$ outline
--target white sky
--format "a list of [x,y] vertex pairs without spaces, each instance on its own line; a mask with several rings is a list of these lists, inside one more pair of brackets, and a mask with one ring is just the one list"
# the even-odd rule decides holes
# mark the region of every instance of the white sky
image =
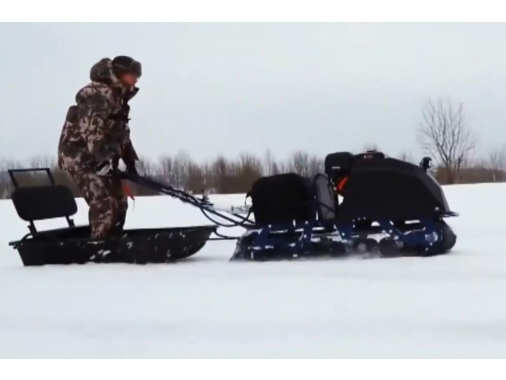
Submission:
[[375,143],[388,154],[395,155],[405,150],[420,156],[416,133],[421,121],[421,109],[427,98],[450,97],[456,102],[462,101],[470,124],[479,136],[479,146],[482,151],[506,143],[506,24],[287,24],[238,23],[172,24],[0,24],[0,69],[3,85],[0,92],[0,156],[23,160],[35,155],[55,155],[64,117],[78,90],[89,82],[89,69],[100,58],[129,54],[143,63],[143,76],[139,84],[141,90],[132,103],[132,138],[139,153],[152,158],[185,150],[196,160],[212,158],[221,153],[231,157],[245,151],[261,156],[268,146],[279,159],[300,148],[321,156],[337,150],[360,150],[367,144]]

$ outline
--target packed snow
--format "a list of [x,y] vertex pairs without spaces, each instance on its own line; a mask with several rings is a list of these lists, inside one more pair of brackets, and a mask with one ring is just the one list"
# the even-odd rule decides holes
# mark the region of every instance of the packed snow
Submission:
[[[432,258],[356,259],[258,263],[228,263],[234,249],[235,242],[210,242],[195,257],[173,264],[135,266],[124,264],[23,267],[17,253],[7,243],[26,234],[26,223],[19,220],[10,201],[0,201],[0,358],[351,358],[506,357],[506,221],[505,186],[498,183],[445,187],[450,207],[462,215],[448,221],[459,236],[452,254]],[[154,227],[209,224],[199,211],[167,197],[137,198],[130,206],[127,227]],[[241,204],[243,196],[216,196],[214,200],[223,204]],[[88,210],[80,199],[77,224],[86,222]],[[45,227],[63,224],[64,220],[46,223]],[[237,234],[242,231],[236,229],[226,233]]]

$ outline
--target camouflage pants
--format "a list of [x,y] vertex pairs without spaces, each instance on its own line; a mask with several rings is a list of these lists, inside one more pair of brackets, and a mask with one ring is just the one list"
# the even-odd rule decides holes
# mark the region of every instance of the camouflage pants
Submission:
[[108,177],[100,176],[94,173],[77,171],[70,173],[81,193],[89,206],[89,220],[92,238],[103,239],[120,232],[123,228],[125,221],[128,205],[127,198],[123,190],[121,179],[113,177]]

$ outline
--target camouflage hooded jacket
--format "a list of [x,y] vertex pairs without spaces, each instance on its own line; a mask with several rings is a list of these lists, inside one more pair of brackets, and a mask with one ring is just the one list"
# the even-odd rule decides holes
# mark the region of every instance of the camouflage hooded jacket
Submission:
[[71,171],[93,171],[96,164],[101,161],[112,159],[117,166],[120,158],[128,165],[133,165],[138,158],[130,139],[130,131],[128,125],[129,108],[128,101],[138,93],[138,88],[125,88],[118,80],[112,71],[110,59],[105,58],[94,65],[90,72],[91,83],[80,90],[76,96],[76,105],[71,106],[68,111],[61,135],[58,150],[59,165],[61,169]]

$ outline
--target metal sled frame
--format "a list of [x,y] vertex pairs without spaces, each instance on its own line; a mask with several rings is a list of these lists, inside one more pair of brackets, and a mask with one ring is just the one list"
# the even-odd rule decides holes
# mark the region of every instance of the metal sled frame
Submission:
[[[169,185],[153,179],[123,172],[118,173],[122,178],[130,181],[142,187],[157,191],[162,194],[167,195],[180,200],[182,202],[193,206],[199,208],[206,218],[218,226],[223,227],[231,227],[258,228],[259,226],[253,221],[249,219],[249,214],[245,217],[236,213],[230,212],[222,212],[214,208],[214,206],[205,198],[199,198],[187,192],[175,188]],[[224,224],[224,222],[218,221],[213,217],[217,217],[230,224]]]

